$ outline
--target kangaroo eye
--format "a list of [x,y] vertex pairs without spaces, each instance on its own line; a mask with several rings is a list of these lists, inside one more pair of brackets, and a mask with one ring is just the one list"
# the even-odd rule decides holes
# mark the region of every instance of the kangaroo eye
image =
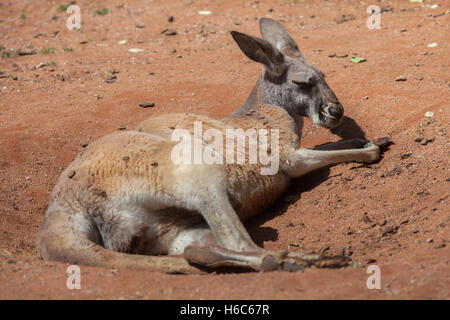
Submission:
[[312,88],[313,84],[312,82],[308,82],[292,80],[293,83],[298,86],[299,89],[303,90],[307,90]]

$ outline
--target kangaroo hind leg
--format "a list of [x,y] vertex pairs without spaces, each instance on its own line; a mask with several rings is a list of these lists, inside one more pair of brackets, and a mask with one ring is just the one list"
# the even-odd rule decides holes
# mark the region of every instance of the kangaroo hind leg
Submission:
[[109,250],[101,246],[100,238],[93,223],[86,214],[79,212],[71,212],[71,210],[54,204],[47,212],[44,222],[39,232],[37,243],[37,248],[40,256],[44,259],[69,263],[120,269],[137,269],[170,273],[201,273],[201,271],[191,265],[182,257],[166,257],[129,254]]

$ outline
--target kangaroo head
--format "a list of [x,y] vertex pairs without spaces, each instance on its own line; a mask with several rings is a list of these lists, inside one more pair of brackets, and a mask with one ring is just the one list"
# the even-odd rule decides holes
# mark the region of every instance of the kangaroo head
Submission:
[[338,126],[343,117],[343,107],[324,79],[324,74],[316,67],[307,62],[298,48],[296,43],[282,25],[276,21],[268,18],[260,18],[260,29],[263,39],[232,31],[232,36],[242,51],[251,59],[264,65],[264,69],[258,84],[259,88],[259,96],[262,102],[282,107],[292,115],[307,116],[311,118],[314,124],[330,129]]

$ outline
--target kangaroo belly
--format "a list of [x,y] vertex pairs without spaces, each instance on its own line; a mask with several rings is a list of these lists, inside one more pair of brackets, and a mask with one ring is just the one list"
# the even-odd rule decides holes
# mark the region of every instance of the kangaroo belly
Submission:
[[233,166],[231,165],[227,167],[228,171],[228,192],[230,200],[241,220],[244,221],[268,209],[275,201],[286,189],[289,185],[290,179],[284,174],[281,171],[274,175],[261,175],[258,167],[253,170],[249,170],[240,166]]

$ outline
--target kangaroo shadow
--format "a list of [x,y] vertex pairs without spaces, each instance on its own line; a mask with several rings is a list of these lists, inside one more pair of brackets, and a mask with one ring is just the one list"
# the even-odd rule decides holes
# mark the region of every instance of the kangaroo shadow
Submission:
[[264,223],[277,217],[283,215],[291,204],[301,199],[301,193],[309,191],[326,181],[330,173],[330,167],[325,167],[302,176],[300,179],[292,179],[290,186],[280,197],[269,210],[251,219],[247,224],[247,228],[252,238],[257,245],[262,247],[264,242],[269,241],[276,241],[278,238],[278,230],[271,227],[261,227]]
[[[284,214],[287,210],[290,204],[299,200],[303,192],[309,191],[326,181],[329,177],[331,164],[330,165],[309,173],[297,179],[292,179],[290,186],[280,198],[275,203],[269,210],[250,220],[246,225],[250,234],[257,245],[262,246],[265,241],[276,241],[278,238],[278,231],[271,227],[261,227],[265,222],[271,220],[276,217]],[[345,116],[343,120],[339,126],[331,130],[332,133],[337,135],[344,140],[353,138],[357,138],[366,140],[365,132],[362,129],[353,119]]]
[[340,125],[330,130],[332,133],[338,135],[340,138],[345,139],[357,138],[367,140],[365,133],[362,129],[356,122],[356,121],[349,117],[345,116],[344,116],[342,121]]

